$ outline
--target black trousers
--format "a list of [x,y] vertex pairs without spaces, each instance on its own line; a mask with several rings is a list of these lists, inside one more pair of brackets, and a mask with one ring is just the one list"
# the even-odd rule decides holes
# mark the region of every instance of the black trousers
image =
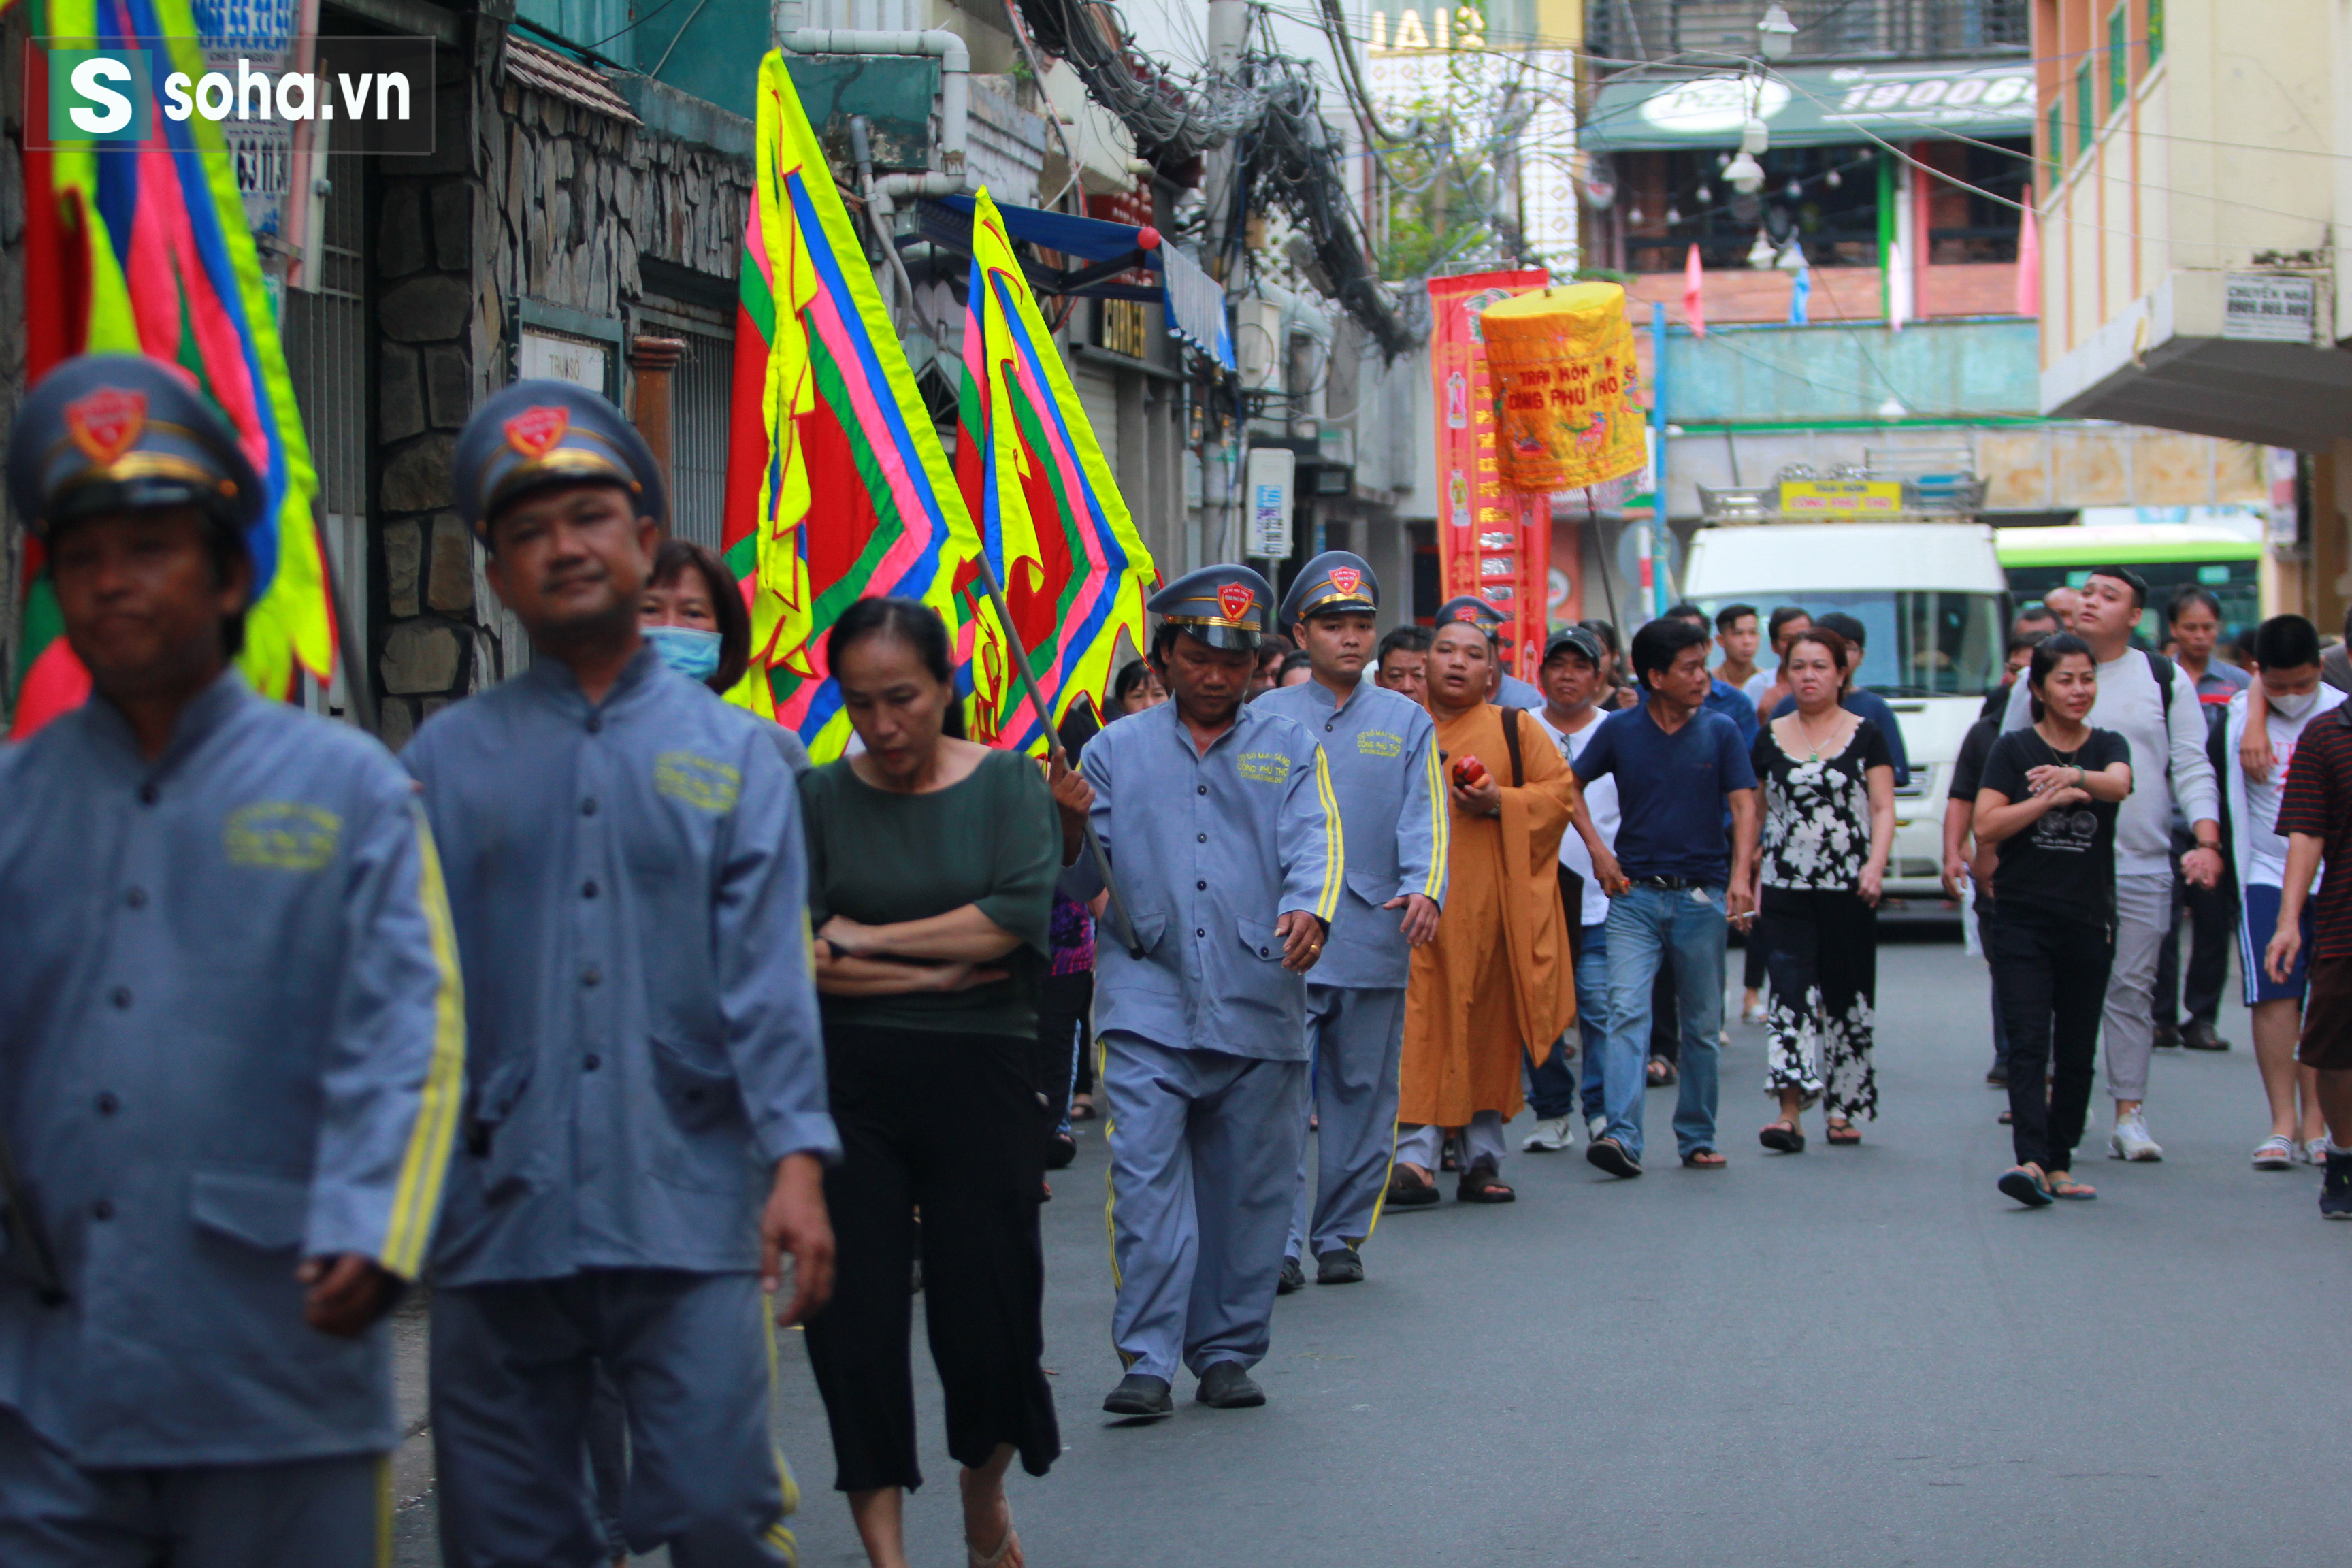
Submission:
[[1000,1444],[1013,1444],[1030,1475],[1045,1475],[1061,1448],[1052,1394],[1042,1364],[1043,1262],[1039,1222],[1044,1171],[1031,1066],[1034,1041],[1012,1037],[828,1026],[826,1044],[831,1104],[845,1153],[824,1184],[838,1247],[834,1298],[807,1326],[807,1349],[828,1417],[841,1491],[919,1487],[909,1341],[919,1205],[928,1338],[943,1390],[950,1455],[966,1468],[983,1465]]
[[2112,926],[2059,918],[2002,903],[1995,904],[1990,956],[2008,1041],[2008,1081],[2015,1160],[2048,1170],[2068,1169],[2084,1131],[2094,1079],[2097,1041],[2115,948]]
[[1035,1052],[1033,1060],[1033,1080],[1046,1133],[1050,1135],[1066,1116],[1073,1092],[1091,1088],[1090,1042],[1087,1037],[1095,976],[1087,972],[1046,976],[1041,985]]
[[[2195,847],[2192,834],[2179,830],[2173,835],[2174,893],[2170,927],[2160,946],[2152,1009],[2154,1021],[2161,1027],[2198,1021],[2211,1026],[2216,1022],[2226,982],[2230,953],[2236,939],[2241,903],[2234,876],[2227,872],[2213,889],[2199,889],[2178,872],[2178,861]],[[2179,951],[2184,910],[2190,929],[2190,953],[2184,975]]]

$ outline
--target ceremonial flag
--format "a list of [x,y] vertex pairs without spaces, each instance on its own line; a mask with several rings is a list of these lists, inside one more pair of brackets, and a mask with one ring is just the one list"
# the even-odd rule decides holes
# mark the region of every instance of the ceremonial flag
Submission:
[[[263,520],[247,534],[257,583],[238,665],[257,691],[290,698],[298,668],[326,680],[331,671],[336,633],[314,510],[317,480],[235,173],[219,125],[199,114],[179,121],[157,111],[146,140],[48,142],[46,59],[35,49],[26,74],[25,127],[26,353],[28,381],[79,353],[141,353],[184,368],[230,424],[267,488]],[[89,679],[64,640],[57,602],[35,543],[29,546],[12,732],[20,738],[87,699]],[[206,68],[187,0],[37,0],[31,35],[89,41],[91,47],[126,47],[132,39],[168,39],[169,68],[200,78]]]
[[1703,300],[1703,266],[1698,246],[1695,243],[1689,247],[1686,258],[1684,299],[1686,321],[1694,336],[1704,338],[1706,331]]
[[[999,211],[984,190],[975,199],[956,460],[958,482],[1043,695],[1057,725],[1081,691],[1102,703],[1121,631],[1139,649],[1145,641],[1145,596],[1156,574],[1022,272]],[[1048,727],[1024,700],[1020,686],[989,663],[1001,655],[984,639],[975,679],[975,737],[1033,752],[1045,750]]]
[[757,112],[757,183],[741,269],[722,550],[752,613],[752,667],[729,700],[796,730],[818,762],[839,755],[850,733],[821,638],[848,604],[864,595],[898,595],[928,603],[947,619],[969,659],[978,631],[959,611],[954,587],[980,544],[824,154],[803,111],[780,52],[771,51],[759,68]]

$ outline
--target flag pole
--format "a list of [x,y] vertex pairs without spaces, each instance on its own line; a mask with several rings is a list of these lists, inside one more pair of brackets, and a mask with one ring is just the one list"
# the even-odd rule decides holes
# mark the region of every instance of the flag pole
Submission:
[[[991,563],[983,551],[976,559],[981,582],[993,608],[1024,692],[1037,716],[1049,747],[1049,756],[1066,769],[1072,764],[1055,728],[1050,708],[1039,687]],[[1121,942],[1139,962],[1145,957],[1116,887],[1108,856],[1090,820],[1082,826],[1093,863],[1108,895],[1108,907]]]

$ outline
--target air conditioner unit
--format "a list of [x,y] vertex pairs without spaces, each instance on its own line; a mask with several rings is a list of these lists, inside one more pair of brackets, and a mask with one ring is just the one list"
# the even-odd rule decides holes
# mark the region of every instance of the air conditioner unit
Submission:
[[1271,300],[1250,299],[1234,303],[1234,344],[1242,386],[1248,391],[1283,392],[1284,351],[1282,306]]

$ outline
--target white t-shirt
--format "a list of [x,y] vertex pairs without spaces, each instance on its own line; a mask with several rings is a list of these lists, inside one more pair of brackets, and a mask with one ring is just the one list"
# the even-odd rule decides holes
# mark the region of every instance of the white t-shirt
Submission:
[[1752,704],[1760,704],[1762,698],[1773,684],[1777,672],[1773,668],[1762,667],[1739,688],[1743,693]]
[[[1611,901],[1601,889],[1586,843],[1572,824],[1561,837],[1559,863],[1583,878],[1581,923],[1588,927],[1606,921]],[[1581,784],[1586,808],[1600,839],[1612,850],[1621,817],[1616,778],[1612,774]],[[1597,731],[1604,715],[1596,707],[1583,728],[1572,733],[1561,731],[1549,721],[1547,710],[1530,710],[1571,765]]]
[[[2300,735],[2308,725],[2346,700],[2343,693],[2323,684],[2316,693],[2318,700],[2300,719],[2287,719],[2273,708],[2267,717],[2267,731],[2275,760],[2266,777],[2259,782],[2248,774],[2243,781],[2249,826],[2246,841],[2248,883],[2273,887],[2283,886],[2289,841],[2274,831],[2284,784]],[[2233,699],[2233,707],[2243,707],[2244,698]]]

